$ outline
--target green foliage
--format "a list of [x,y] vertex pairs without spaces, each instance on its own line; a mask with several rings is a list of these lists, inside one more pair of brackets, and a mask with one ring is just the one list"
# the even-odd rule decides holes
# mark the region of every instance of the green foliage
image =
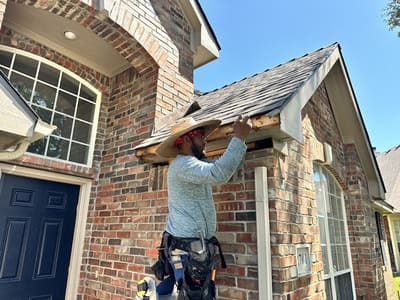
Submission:
[[[388,25],[390,30],[400,27],[400,0],[391,0],[387,5],[384,11],[385,11],[386,20],[385,20]],[[399,35],[400,37],[400,32]]]
[[396,296],[397,294],[400,300],[400,275],[399,273],[394,273],[393,275],[394,285]]

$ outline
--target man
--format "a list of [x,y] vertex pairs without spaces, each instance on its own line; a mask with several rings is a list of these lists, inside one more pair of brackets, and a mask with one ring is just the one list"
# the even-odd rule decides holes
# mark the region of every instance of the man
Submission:
[[243,159],[247,149],[245,141],[252,127],[249,118],[239,116],[233,125],[233,136],[224,154],[218,159],[214,161],[206,161],[204,152],[206,144],[206,137],[221,124],[219,120],[209,120],[197,123],[191,117],[180,120],[171,130],[171,135],[156,149],[159,155],[168,158],[174,158],[170,164],[168,171],[168,203],[169,213],[163,237],[162,248],[172,267],[171,276],[160,283],[157,288],[159,295],[171,294],[175,282],[177,282],[180,290],[178,299],[215,299],[215,290],[210,271],[216,268],[218,251],[222,255],[218,242],[214,235],[216,231],[216,212],[212,194],[212,184],[227,182],[236,171]]

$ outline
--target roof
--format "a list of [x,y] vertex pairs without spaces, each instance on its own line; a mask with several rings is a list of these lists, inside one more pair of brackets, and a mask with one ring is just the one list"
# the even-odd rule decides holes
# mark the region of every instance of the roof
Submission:
[[394,208],[396,212],[400,212],[400,145],[398,145],[384,152],[376,152],[376,156],[379,167],[385,184],[386,190],[386,201],[391,204]]
[[37,115],[17,90],[13,86],[5,74],[0,69],[0,102],[2,109],[2,117],[0,121],[0,152],[14,145],[18,144],[18,142],[26,136],[29,136],[33,134],[35,124],[39,118]]
[[241,114],[250,116],[252,121],[256,128],[245,141],[249,144],[260,141],[259,145],[267,139],[272,139],[278,142],[293,139],[303,143],[302,109],[308,102],[323,81],[330,100],[333,113],[344,144],[354,144],[367,178],[371,199],[379,201],[385,199],[385,188],[362,116],[351,83],[338,43],[332,44],[259,73],[218,89],[196,96],[192,104],[157,120],[152,136],[135,147],[135,155],[143,160],[153,162],[166,162],[163,158],[156,155],[156,150],[159,144],[168,136],[170,128],[178,118],[190,115],[197,121],[213,118],[221,119],[221,126],[208,138],[207,151],[208,155],[215,155],[221,153],[228,143],[233,121]]
[[[241,114],[250,116],[251,117],[275,111],[278,112],[292,97],[314,74],[319,68],[330,56],[334,50],[338,48],[338,44],[336,43],[330,45],[296,59],[291,60],[275,67],[212,91],[202,94],[195,99],[200,108],[190,114],[194,119],[199,121],[212,118],[221,119],[221,125],[232,123],[237,116]],[[138,149],[161,142],[169,133],[170,126],[166,126],[153,133],[151,137],[135,148]],[[188,114],[183,113],[183,116]]]
[[25,152],[29,144],[51,133],[56,127],[43,122],[18,91],[12,84],[4,73],[0,69],[0,104],[2,108],[2,117],[0,120],[0,160],[11,160],[19,157]]

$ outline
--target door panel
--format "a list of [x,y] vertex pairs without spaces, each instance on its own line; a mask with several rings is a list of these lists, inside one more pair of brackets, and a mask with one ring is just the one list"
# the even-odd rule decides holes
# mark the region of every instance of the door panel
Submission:
[[36,300],[53,299],[64,299],[75,220],[77,203],[79,194],[79,186],[17,176],[7,174],[3,174],[0,181],[0,299]]

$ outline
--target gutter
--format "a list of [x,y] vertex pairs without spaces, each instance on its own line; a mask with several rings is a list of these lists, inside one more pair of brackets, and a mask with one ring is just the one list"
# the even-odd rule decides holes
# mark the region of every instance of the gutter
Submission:
[[0,161],[4,161],[13,160],[18,158],[24,154],[29,146],[31,142],[27,140],[24,140],[16,146],[16,148],[12,151],[1,151],[0,154]]
[[30,144],[38,140],[39,140],[45,136],[50,135],[57,127],[53,125],[48,124],[39,119],[38,119],[35,125],[34,132],[32,136],[24,139],[16,145],[14,150],[10,151],[0,151],[0,161],[4,161],[13,160],[23,156]]
[[257,236],[258,266],[258,277],[259,299],[272,299],[272,283],[271,260],[270,232],[269,223],[269,215],[267,175],[267,167],[255,167],[255,189]]

